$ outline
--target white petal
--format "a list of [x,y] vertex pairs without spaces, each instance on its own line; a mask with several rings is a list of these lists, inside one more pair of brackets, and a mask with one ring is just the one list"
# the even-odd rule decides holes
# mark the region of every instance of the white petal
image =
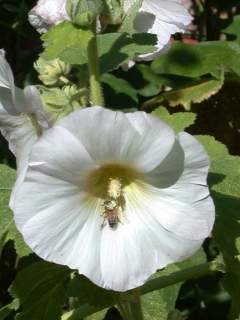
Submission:
[[96,165],[89,155],[85,148],[77,138],[64,128],[55,126],[51,129],[45,131],[33,148],[29,161],[29,165],[32,169],[55,177],[65,181],[68,181],[74,184],[81,186],[82,181],[91,168],[91,170],[96,169]]
[[10,88],[14,85],[14,81],[12,72],[10,67],[5,58],[5,52],[2,48],[0,51],[0,86],[6,88]]
[[154,14],[156,17],[156,22],[161,21],[171,24],[173,24],[181,28],[188,25],[192,20],[191,16],[183,5],[180,0],[144,0],[143,3],[141,10],[142,11],[148,12]]
[[165,159],[153,170],[147,174],[146,179],[147,182],[159,188],[166,188],[171,186],[175,183],[176,183],[182,174],[184,169],[184,152],[181,146],[180,145],[178,140],[176,140],[171,150]]
[[207,222],[209,230],[209,232],[211,231],[214,223],[215,217],[215,213],[214,204],[210,196],[209,191],[207,184],[207,178],[209,167],[209,158],[203,146],[192,136],[185,132],[179,134],[179,141],[181,145],[184,150],[185,158],[184,169],[182,174],[180,178],[177,183],[166,189],[163,191],[167,194],[174,194],[175,198],[188,203],[189,203],[195,207],[202,215]]
[[101,244],[101,264],[102,276],[104,283],[99,285],[103,286],[108,289],[112,289],[118,291],[126,291],[141,285],[158,269],[160,269],[171,263],[182,260],[193,254],[200,246],[203,241],[192,241],[183,239],[163,228],[159,222],[139,202],[134,202],[133,199],[127,196],[126,199],[126,221],[119,223],[118,228],[114,230],[109,228],[108,226],[104,227]]
[[99,284],[107,289],[112,289],[116,291],[125,291],[143,284],[147,279],[156,269],[156,254],[152,246],[153,238],[150,238],[143,223],[142,224],[138,217],[136,221],[133,216],[128,217],[128,224],[123,224],[119,223],[117,229],[113,230],[108,225],[104,227],[101,243],[101,262],[100,266],[104,283]]
[[27,162],[26,165],[21,168],[21,170],[17,170],[17,178],[13,187],[12,190],[10,197],[9,203],[9,207],[13,210],[14,206],[16,193],[23,182],[27,171]]
[[25,97],[23,90],[19,89],[20,88],[15,87],[12,71],[6,59],[5,60],[5,55],[3,50],[0,50],[0,101],[3,107],[9,114],[14,115],[18,115],[21,113],[27,113],[32,110],[29,110],[29,105]]
[[9,144],[9,148],[16,157],[17,167],[17,180],[12,191],[10,201],[10,206],[12,209],[12,203],[14,199],[16,190],[20,186],[24,179],[27,167],[29,156],[30,153],[34,144],[37,140],[37,136],[35,131],[30,121],[26,115],[22,115],[14,116],[8,114],[0,103],[0,130],[1,134],[5,137]]
[[185,168],[183,176],[181,178],[181,182],[191,182],[195,184],[203,185],[207,185],[207,176],[209,168],[210,162],[209,158],[204,148],[194,137],[187,133],[183,132],[179,134],[179,141],[181,145],[184,150],[185,156]]
[[[159,164],[167,155],[170,151],[174,143],[175,137],[173,130],[162,121],[143,112],[138,112],[130,114],[125,114],[121,112],[115,112],[99,107],[91,107],[91,108],[75,112],[70,115],[57,124],[66,128],[81,141],[92,158],[101,163],[117,162],[135,167],[135,168],[146,172],[151,170]],[[97,128],[100,128],[100,135]]]
[[4,108],[9,114],[14,115],[18,115],[19,113],[16,109],[13,99],[12,92],[10,89],[4,87],[0,87],[0,102]]
[[[212,225],[214,220],[214,211],[213,204],[210,204],[211,200],[208,199],[209,195],[209,190],[207,184],[207,178],[209,166],[209,158],[204,148],[194,137],[187,133],[183,132],[178,135],[179,137],[179,141],[184,151],[185,158],[184,163],[184,169],[180,177],[177,182],[168,188],[162,190],[167,196],[174,195],[177,199],[188,203],[195,204],[199,206],[204,204],[204,200],[208,201],[209,205],[209,210],[202,210],[202,214],[206,216],[209,220],[209,224]],[[155,180],[153,184],[157,182]]]
[[88,213],[88,218],[82,228],[78,230],[78,235],[76,241],[72,247],[71,253],[68,257],[65,263],[73,269],[77,269],[81,275],[83,274],[96,284],[101,286],[104,283],[100,266],[100,252],[102,229],[102,222],[101,211],[102,207],[100,207],[99,203],[95,201],[91,202],[91,201],[87,204],[88,208],[83,208],[81,209]]
[[153,60],[157,58],[162,54],[166,54],[170,49],[171,48],[171,44],[169,40],[166,44],[162,45],[162,38],[160,37],[158,37],[158,40],[156,46],[156,51],[155,51],[152,53],[138,55],[138,58],[137,56],[136,61],[149,61]]
[[141,135],[141,139],[138,141],[133,141],[136,145],[138,152],[137,156],[138,162],[144,166],[145,171],[151,171],[161,163],[167,156],[171,150],[175,142],[175,135],[173,130],[164,122],[158,118],[145,113],[146,112],[137,112],[133,113],[125,114],[134,127],[139,133]]
[[0,104],[0,130],[2,134],[7,140],[9,144],[10,149],[17,158],[17,167],[19,173],[27,165],[28,157],[33,145],[37,141],[37,136],[35,131],[29,119],[24,115],[12,116],[8,114]]
[[135,64],[135,61],[134,60],[130,60],[125,63],[121,65],[121,68],[124,70],[122,71],[127,71],[132,68]]
[[[203,147],[194,137],[186,133],[179,133],[179,141],[184,151],[185,156],[184,165],[184,169],[181,176],[172,186],[162,189],[151,188],[152,196],[152,201],[149,200],[149,208],[152,208],[151,212],[155,214],[156,217],[165,228],[175,233],[184,238],[195,239],[203,239],[209,235],[213,226],[215,215],[214,205],[212,199],[210,198],[209,191],[206,180],[209,166],[209,161],[208,156]],[[161,178],[161,174],[156,177],[155,181],[153,176],[152,184],[156,185]]]
[[2,102],[3,106],[10,114],[14,115],[18,114],[18,111],[17,111],[14,103],[15,89],[13,74],[9,65],[5,58],[5,54],[4,50],[0,50],[0,101]]
[[98,202],[90,200],[78,187],[58,179],[29,168],[23,183],[16,193],[14,200],[13,206],[16,224],[22,233],[26,242],[39,256],[46,260],[60,264],[67,265],[73,269],[77,269],[96,283],[101,283],[100,260],[100,241],[102,217],[100,215]]
[[52,25],[55,25],[65,20],[69,20],[69,18],[66,11],[66,0],[39,0],[36,5],[29,13],[29,22],[41,33],[46,32],[48,28]]
[[[137,197],[138,195],[138,202],[141,202],[143,207],[145,207],[145,211],[154,216],[164,228],[181,237],[185,239],[194,240],[203,240],[209,236],[212,226],[209,222],[204,213],[202,212],[201,207],[195,206],[190,203],[186,202],[177,198],[175,194],[171,192],[168,192],[168,188],[166,189],[159,189],[152,187],[148,186],[148,191],[145,196],[142,192],[135,191]],[[183,192],[185,192],[191,198],[191,191],[185,187]],[[205,200],[203,198],[200,202]]]
[[181,2],[182,1],[170,0],[144,0],[141,10],[138,14],[135,21],[135,28],[140,32],[146,32],[156,34],[158,38],[158,42],[156,46],[156,53],[150,54],[141,55],[138,57],[142,60],[149,60],[158,56],[160,52],[168,43],[172,34],[179,32],[184,32],[186,28],[191,22],[192,18]]
[[43,103],[40,94],[38,90],[35,86],[31,85],[24,88],[24,93],[26,101],[28,106],[28,110],[25,111],[28,113],[32,113],[36,115],[38,123],[39,123],[42,128],[47,129],[50,125],[49,121],[46,114],[44,110]]
[[137,142],[141,137],[128,120],[124,113],[111,111],[100,107],[92,107],[90,108],[75,112],[70,115],[58,123],[59,126],[63,126],[81,141],[92,158],[100,163],[115,161],[118,162],[122,162],[128,164],[136,158],[136,146],[133,142]]

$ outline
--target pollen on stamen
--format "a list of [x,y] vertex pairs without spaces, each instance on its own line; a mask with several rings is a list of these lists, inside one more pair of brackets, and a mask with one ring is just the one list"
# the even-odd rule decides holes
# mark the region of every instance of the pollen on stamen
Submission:
[[120,179],[116,178],[109,178],[108,194],[110,198],[116,199],[120,197],[122,192],[122,185]]
[[85,190],[88,194],[101,199],[105,200],[110,197],[111,198],[116,198],[121,197],[121,194],[123,194],[125,188],[131,184],[137,179],[137,180],[142,178],[141,173],[131,167],[118,164],[114,163],[104,164],[100,167],[90,172],[87,176],[85,180]]

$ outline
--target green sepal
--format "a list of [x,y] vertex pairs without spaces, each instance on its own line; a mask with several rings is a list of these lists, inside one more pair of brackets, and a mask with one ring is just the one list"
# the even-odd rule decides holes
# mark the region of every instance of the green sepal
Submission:
[[124,14],[122,0],[103,0],[104,4],[104,8],[101,17],[101,21],[106,24],[115,25],[121,24],[123,20]]

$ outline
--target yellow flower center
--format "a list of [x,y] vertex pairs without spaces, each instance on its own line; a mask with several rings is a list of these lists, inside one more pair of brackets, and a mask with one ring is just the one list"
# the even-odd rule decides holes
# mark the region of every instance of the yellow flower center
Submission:
[[119,164],[112,163],[102,165],[99,169],[94,170],[87,176],[86,180],[85,189],[89,194],[99,198],[106,199],[113,198],[119,198],[124,193],[124,189],[135,181],[141,178],[142,174],[133,168]]

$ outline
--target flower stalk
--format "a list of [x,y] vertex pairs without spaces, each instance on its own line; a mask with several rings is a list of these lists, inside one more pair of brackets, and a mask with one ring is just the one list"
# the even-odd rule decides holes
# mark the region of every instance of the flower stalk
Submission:
[[117,305],[119,311],[121,315],[124,320],[133,320],[133,318],[131,312],[130,304],[127,300],[126,302],[119,302]]
[[134,298],[130,303],[131,312],[133,320],[134,319],[142,320],[144,319],[142,309],[141,300],[140,291],[139,289],[135,289],[134,292]]
[[87,51],[88,55],[88,66],[89,72],[90,94],[90,101],[91,105],[93,105],[104,106],[104,102],[101,84],[100,77],[99,57],[98,56],[97,36],[96,35],[96,22],[94,22],[92,28],[93,32],[93,36],[90,41],[88,47]]
[[143,320],[143,316],[141,303],[140,292],[139,288],[138,288],[128,292],[120,294],[120,298],[118,303],[118,307],[121,314],[124,320],[136,320],[134,319]]

